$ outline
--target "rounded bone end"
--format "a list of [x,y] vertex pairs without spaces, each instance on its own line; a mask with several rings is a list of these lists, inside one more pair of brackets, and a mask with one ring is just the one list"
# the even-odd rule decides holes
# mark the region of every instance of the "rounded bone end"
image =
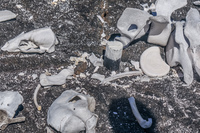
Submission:
[[160,77],[165,75],[169,73],[170,67],[170,66],[165,63],[161,57],[160,52],[160,51],[159,47],[154,46],[149,48],[143,52],[140,58],[140,64],[143,71],[146,75],[153,77]]

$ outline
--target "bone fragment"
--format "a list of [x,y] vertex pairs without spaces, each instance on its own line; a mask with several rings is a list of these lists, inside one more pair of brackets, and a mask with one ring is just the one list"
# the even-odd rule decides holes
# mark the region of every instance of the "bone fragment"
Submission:
[[180,63],[183,69],[184,76],[184,80],[187,85],[190,85],[192,83],[193,79],[193,74],[192,63],[188,53],[188,48],[189,46],[184,37],[183,30],[183,23],[179,22],[176,22],[176,27],[175,31],[171,34],[168,44],[166,48],[166,55],[167,61],[168,63],[171,67],[176,66]]
[[152,47],[151,47],[145,50],[142,54],[140,58],[140,65],[144,73],[149,76],[154,77],[160,77],[165,75],[169,73],[170,68],[169,65],[166,64],[161,57],[160,52],[160,51],[159,47],[154,46]]
[[171,32],[171,25],[169,21],[168,22],[167,17],[163,16],[152,16],[151,18],[150,16],[151,23],[152,21],[151,26],[149,34],[147,41],[150,43],[159,45],[164,46],[166,46]]
[[9,20],[16,18],[16,14],[15,14],[12,12],[8,10],[2,10],[4,11],[0,11],[0,22],[6,21]]
[[149,27],[149,23],[148,22],[150,15],[148,12],[133,8],[126,8],[123,13],[119,19],[117,23],[117,27],[121,35],[120,37],[114,39],[121,42],[122,42],[123,46],[127,46],[134,40],[139,38],[144,35],[148,31]]
[[105,76],[97,73],[95,73],[90,77],[93,79],[97,79],[101,81],[103,81],[105,78]]
[[93,52],[91,56],[89,56],[90,63],[91,62],[95,67],[99,66],[103,66],[103,62],[102,58],[97,58],[94,54]]
[[104,79],[101,83],[102,84],[108,83],[108,82],[121,78],[125,77],[129,76],[127,77],[137,75],[142,75],[142,71],[130,71],[128,72],[120,73],[110,77]]
[[187,5],[187,0],[157,0],[155,4],[156,8],[156,11],[158,16],[161,15],[167,17],[167,19],[170,23],[171,21],[171,14],[176,10]]
[[152,124],[152,118],[148,118],[148,121],[144,120],[141,116],[138,110],[136,105],[135,100],[133,97],[129,97],[131,98],[128,98],[130,106],[131,106],[132,111],[138,122],[142,128],[150,128]]
[[87,62],[86,57],[87,59],[89,54],[85,52],[80,56],[82,57],[70,57],[70,61],[74,61],[76,66],[77,65],[78,65],[79,62]]
[[53,102],[48,111],[47,118],[47,123],[53,127],[55,129],[63,133],[78,133],[82,131],[86,130],[86,133],[95,133],[95,127],[97,123],[98,116],[96,114],[92,113],[94,110],[95,106],[95,102],[94,98],[87,95],[84,95],[76,92],[72,90],[68,90],[64,92]]
[[193,5],[200,6],[200,1],[196,1],[192,3],[195,4]]
[[104,56],[104,61],[103,63],[106,68],[112,71],[116,71],[119,70],[120,66],[120,63],[122,54],[123,46],[121,42],[117,41],[108,41],[106,48],[105,57]]
[[42,53],[46,52],[51,53],[55,51],[55,45],[59,44],[58,43],[58,41],[54,33],[51,29],[52,28],[46,27],[48,28],[42,28],[31,31],[26,33],[22,33],[13,39],[9,40],[1,49],[1,50],[11,52],[15,52],[32,53]]
[[40,77],[40,82],[41,86],[48,86],[57,85],[61,85],[65,83],[67,78],[68,77],[74,74],[74,69],[69,67],[68,69],[63,69],[60,73],[56,75],[48,76],[45,74],[41,74]]
[[41,87],[41,86],[42,85],[38,84],[34,92],[34,103],[37,109],[40,111],[42,108],[38,103],[37,100],[37,96],[38,92]]

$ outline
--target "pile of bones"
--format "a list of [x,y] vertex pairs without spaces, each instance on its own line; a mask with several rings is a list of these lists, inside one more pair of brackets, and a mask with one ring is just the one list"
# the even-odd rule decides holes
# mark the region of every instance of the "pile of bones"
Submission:
[[[97,77],[101,80],[101,83],[106,83],[120,77],[135,75],[139,75],[143,72],[147,75],[153,77],[160,77],[169,73],[171,67],[176,66],[180,64],[182,66],[184,75],[184,82],[189,86],[193,80],[193,67],[200,76],[200,73],[200,48],[200,15],[197,9],[191,8],[187,14],[186,21],[171,21],[171,14],[176,10],[187,5],[187,0],[157,0],[155,4],[151,4],[150,8],[147,4],[143,6],[145,10],[141,10],[133,8],[126,8],[118,21],[117,26],[121,36],[114,39],[114,41],[107,41],[105,57],[104,60],[99,59],[93,54],[89,57],[90,61],[97,67],[104,66],[111,70],[119,70],[123,47],[125,48],[134,40],[140,38],[148,33],[148,38],[146,42],[166,47],[166,56],[167,64],[161,57],[160,52],[160,48],[156,46],[151,47],[144,51],[140,59],[140,65],[142,70],[118,74],[107,78],[103,77],[100,79],[101,75],[95,74],[94,73],[93,78]],[[88,133],[95,133],[95,127],[97,123],[98,117],[94,112],[96,103],[94,97],[82,94],[72,90],[66,90],[53,102],[48,111],[47,117],[47,123],[55,129],[63,133],[77,133],[84,130]],[[11,52],[36,53],[42,54],[46,52],[51,53],[55,51],[55,46],[59,43],[53,31],[48,27],[46,27],[21,34],[7,42],[0,50]],[[4,130],[8,124],[25,121],[25,117],[13,118],[19,110],[19,105],[21,105],[23,101],[23,97],[17,92],[4,91],[0,93],[0,100],[2,104],[0,106],[0,113],[1,117],[0,124],[0,129]],[[74,66],[70,66],[66,69],[64,69],[56,75],[48,75],[44,73],[40,75],[40,82],[36,88],[34,94],[34,102],[38,110],[41,110],[41,106],[37,102],[37,96],[38,90],[42,87],[49,87],[55,85],[63,85],[70,76],[73,76],[74,72]],[[152,124],[152,120],[150,117],[147,121],[142,118],[136,106],[135,99],[130,96],[129,101],[132,111],[142,128],[149,128]],[[0,11],[0,15],[6,17],[1,17],[0,22],[15,18],[15,14],[7,10],[3,11]],[[75,64],[80,61],[84,61],[88,54],[84,54],[78,58],[70,58],[70,60],[75,61]],[[197,1],[193,3],[200,6],[200,2]]]

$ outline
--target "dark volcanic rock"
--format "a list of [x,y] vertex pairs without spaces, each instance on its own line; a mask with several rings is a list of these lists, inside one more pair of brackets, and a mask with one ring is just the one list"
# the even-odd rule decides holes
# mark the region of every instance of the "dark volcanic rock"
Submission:
[[[0,7],[1,10],[6,9],[18,14],[16,20],[0,23],[0,45],[1,47],[9,40],[13,38],[22,32],[30,31],[36,28],[40,28],[48,26],[52,28],[59,40],[60,44],[56,46],[56,51],[51,54],[33,54],[11,53],[0,51],[0,91],[10,90],[19,91],[24,98],[23,109],[17,116],[26,116],[26,122],[10,125],[1,133],[42,133],[46,132],[47,122],[46,123],[48,109],[54,100],[65,90],[72,89],[95,97],[97,104],[95,112],[99,117],[98,123],[96,129],[98,133],[141,133],[150,132],[161,133],[170,132],[193,133],[199,132],[200,118],[200,85],[197,76],[191,86],[184,86],[181,78],[174,76],[172,69],[167,76],[160,78],[150,80],[150,82],[141,82],[142,77],[128,77],[113,81],[117,86],[115,84],[103,85],[99,81],[90,78],[91,74],[85,78],[75,78],[67,80],[65,86],[54,86],[50,88],[40,89],[38,96],[38,101],[42,107],[42,111],[37,111],[33,101],[33,96],[34,90],[39,82],[38,78],[34,79],[32,75],[37,74],[38,76],[46,70],[53,74],[59,73],[60,68],[66,68],[74,63],[69,60],[70,56],[77,56],[77,52],[82,52],[94,53],[100,57],[104,48],[99,46],[101,39],[101,35],[104,31],[107,39],[113,34],[117,34],[116,22],[126,7],[133,7],[141,9],[143,8],[139,5],[150,1],[146,0],[69,0],[59,2],[56,6],[50,4],[52,0],[1,0]],[[128,63],[132,60],[138,61],[143,51],[152,45],[145,43],[145,37],[141,40],[133,42],[131,46],[125,49],[123,53],[122,61]],[[134,95],[139,110],[144,119],[153,118],[153,124],[151,128],[147,129],[142,129],[139,125],[132,113],[127,98]],[[192,5],[193,0],[188,0],[188,4],[185,8],[180,9],[173,13],[172,19],[177,20],[181,20],[185,18],[186,14],[190,7],[199,8]],[[98,73],[109,76],[110,72],[103,67],[98,70]],[[84,73],[93,73],[94,65],[89,65]],[[101,15],[107,23],[103,25],[96,15]],[[181,71],[178,66],[174,69]],[[21,5],[21,8],[17,8],[17,5]],[[24,73],[21,75],[18,73]]]

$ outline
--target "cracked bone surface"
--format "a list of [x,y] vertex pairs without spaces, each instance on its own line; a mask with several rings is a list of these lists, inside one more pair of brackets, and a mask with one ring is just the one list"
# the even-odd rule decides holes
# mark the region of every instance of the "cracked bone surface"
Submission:
[[66,90],[68,91],[65,91],[53,102],[48,111],[47,118],[47,123],[57,130],[61,132],[62,133],[78,133],[81,131],[86,130],[86,133],[95,133],[95,129],[97,122],[98,117],[96,114],[92,113],[95,109],[95,105],[96,103],[94,98],[88,95],[84,95],[75,91],[71,90]]
[[167,46],[166,47],[166,58],[168,63],[171,67],[176,66],[180,63],[183,69],[184,77],[184,82],[188,85],[192,83],[193,79],[193,72],[192,63],[188,53],[188,48],[189,46],[184,37],[183,30],[183,22],[176,22],[175,27],[176,25],[175,31],[173,31],[171,35]]
[[9,20],[16,18],[16,14],[15,14],[12,12],[8,10],[2,10],[4,11],[0,11],[0,22],[6,21]]
[[64,69],[59,73],[56,75],[47,76],[45,73],[40,75],[40,84],[43,86],[50,86],[57,85],[61,85],[65,83],[67,78],[68,77],[74,74],[74,69],[72,67],[68,67],[68,69]]
[[156,12],[158,16],[161,15],[167,17],[167,19],[170,23],[171,21],[171,15],[174,11],[187,5],[187,0],[157,0],[155,4],[156,8]]
[[121,42],[117,41],[108,41],[106,47],[105,55],[103,64],[106,68],[110,70],[115,71],[119,70],[120,66],[121,59],[123,48],[123,46]]
[[198,10],[193,8],[191,8],[188,12],[186,18],[185,30],[184,31],[185,35],[189,41],[189,49],[188,51],[190,56],[192,60],[193,65],[195,69],[199,76],[200,74],[200,36],[199,38],[200,34],[200,15]]
[[172,27],[170,23],[167,19],[167,17],[163,16],[159,15],[161,16],[154,16],[150,17],[151,22],[151,26],[148,37],[147,41],[150,43],[157,44],[162,46],[166,46],[171,32]]
[[121,36],[116,38],[115,39],[123,43],[123,46],[127,46],[128,45],[134,40],[139,38],[144,35],[148,31],[149,27],[148,21],[150,16],[150,14],[148,12],[133,8],[126,8],[121,16],[118,21],[117,24],[118,31],[120,32]]
[[131,98],[128,98],[129,103],[131,107],[132,111],[138,122],[142,128],[150,128],[152,124],[152,118],[148,118],[148,121],[144,120],[141,116],[137,108],[134,97],[129,97]]
[[0,129],[3,130],[7,127],[8,124],[14,123],[21,122],[25,121],[25,117],[12,118],[16,115],[16,113],[18,110],[19,105],[22,104],[23,100],[23,97],[18,93],[20,92],[8,91],[3,91],[5,92],[0,92],[0,104],[1,102],[0,107]]
[[151,47],[145,50],[142,54],[140,58],[140,64],[141,68],[146,75],[154,77],[158,77],[163,76],[169,73],[170,68],[169,65],[166,64],[163,60],[160,54],[160,48],[156,46],[152,46],[154,47]]
[[22,33],[13,39],[9,40],[1,49],[1,50],[11,52],[16,52],[33,53],[42,53],[46,52],[51,53],[55,51],[55,45],[58,44],[58,41],[54,33],[51,29],[52,28],[46,27],[48,28],[42,28],[31,31],[26,33]]

